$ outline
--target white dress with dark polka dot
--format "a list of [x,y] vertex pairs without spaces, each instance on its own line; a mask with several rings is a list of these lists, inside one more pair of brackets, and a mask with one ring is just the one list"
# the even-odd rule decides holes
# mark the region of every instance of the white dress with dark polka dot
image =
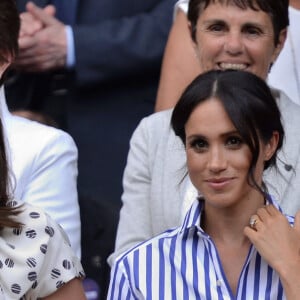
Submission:
[[[80,261],[75,255],[70,247],[68,239],[61,227],[39,208],[27,204],[23,204],[21,213],[18,219],[24,225],[22,229],[5,228],[0,234],[0,299],[38,299],[51,294],[67,282],[76,277],[84,277],[84,273]],[[12,205],[18,204],[14,201]]]

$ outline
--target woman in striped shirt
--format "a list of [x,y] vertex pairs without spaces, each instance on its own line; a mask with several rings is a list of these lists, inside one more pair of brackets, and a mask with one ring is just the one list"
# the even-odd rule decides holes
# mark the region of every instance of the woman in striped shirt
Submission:
[[183,223],[180,227],[167,231],[137,246],[118,259],[113,268],[108,299],[260,299],[297,299],[300,293],[300,213],[294,218],[284,215],[276,202],[269,194],[263,182],[263,171],[276,165],[276,157],[285,137],[279,110],[269,88],[263,80],[249,72],[228,70],[226,71],[211,71],[198,76],[187,88],[174,109],[172,116],[172,125],[175,132],[181,139],[186,149],[188,170],[192,183],[203,196],[197,198],[187,214]]

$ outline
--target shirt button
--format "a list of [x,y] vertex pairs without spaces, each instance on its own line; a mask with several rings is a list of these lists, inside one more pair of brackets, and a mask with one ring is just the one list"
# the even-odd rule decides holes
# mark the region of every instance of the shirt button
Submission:
[[220,287],[222,286],[222,280],[217,280],[217,286]]

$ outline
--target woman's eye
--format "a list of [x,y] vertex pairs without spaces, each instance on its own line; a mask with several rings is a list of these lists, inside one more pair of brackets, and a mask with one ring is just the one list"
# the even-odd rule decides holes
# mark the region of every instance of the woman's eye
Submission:
[[240,147],[240,146],[243,142],[241,138],[237,137],[229,137],[226,142],[227,145],[233,148],[237,148]]
[[202,151],[206,149],[208,145],[208,144],[205,140],[199,139],[192,141],[190,145],[191,147],[192,148],[196,150],[197,151]]
[[216,23],[218,24],[213,24],[208,27],[208,31],[213,32],[220,32],[224,31],[224,24],[222,24]]
[[261,30],[259,28],[253,27],[246,27],[244,30],[245,33],[251,36],[258,36],[262,34]]

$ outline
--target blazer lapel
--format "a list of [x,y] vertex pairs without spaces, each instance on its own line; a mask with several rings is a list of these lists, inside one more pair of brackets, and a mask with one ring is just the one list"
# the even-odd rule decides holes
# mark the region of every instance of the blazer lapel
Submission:
[[[282,120],[286,135],[285,138],[282,149],[278,154],[277,166],[279,172],[277,172],[275,168],[270,168],[270,170],[265,171],[264,179],[266,183],[270,193],[274,195],[286,213],[293,215],[295,207],[295,201],[292,201],[290,197],[295,197],[296,200],[300,195],[300,190],[298,187],[299,183],[296,182],[295,175],[299,176],[300,168],[300,137],[297,126],[300,113],[299,107],[295,104],[284,94],[276,90],[271,90],[276,98],[282,116]],[[298,206],[300,207],[300,200]]]

